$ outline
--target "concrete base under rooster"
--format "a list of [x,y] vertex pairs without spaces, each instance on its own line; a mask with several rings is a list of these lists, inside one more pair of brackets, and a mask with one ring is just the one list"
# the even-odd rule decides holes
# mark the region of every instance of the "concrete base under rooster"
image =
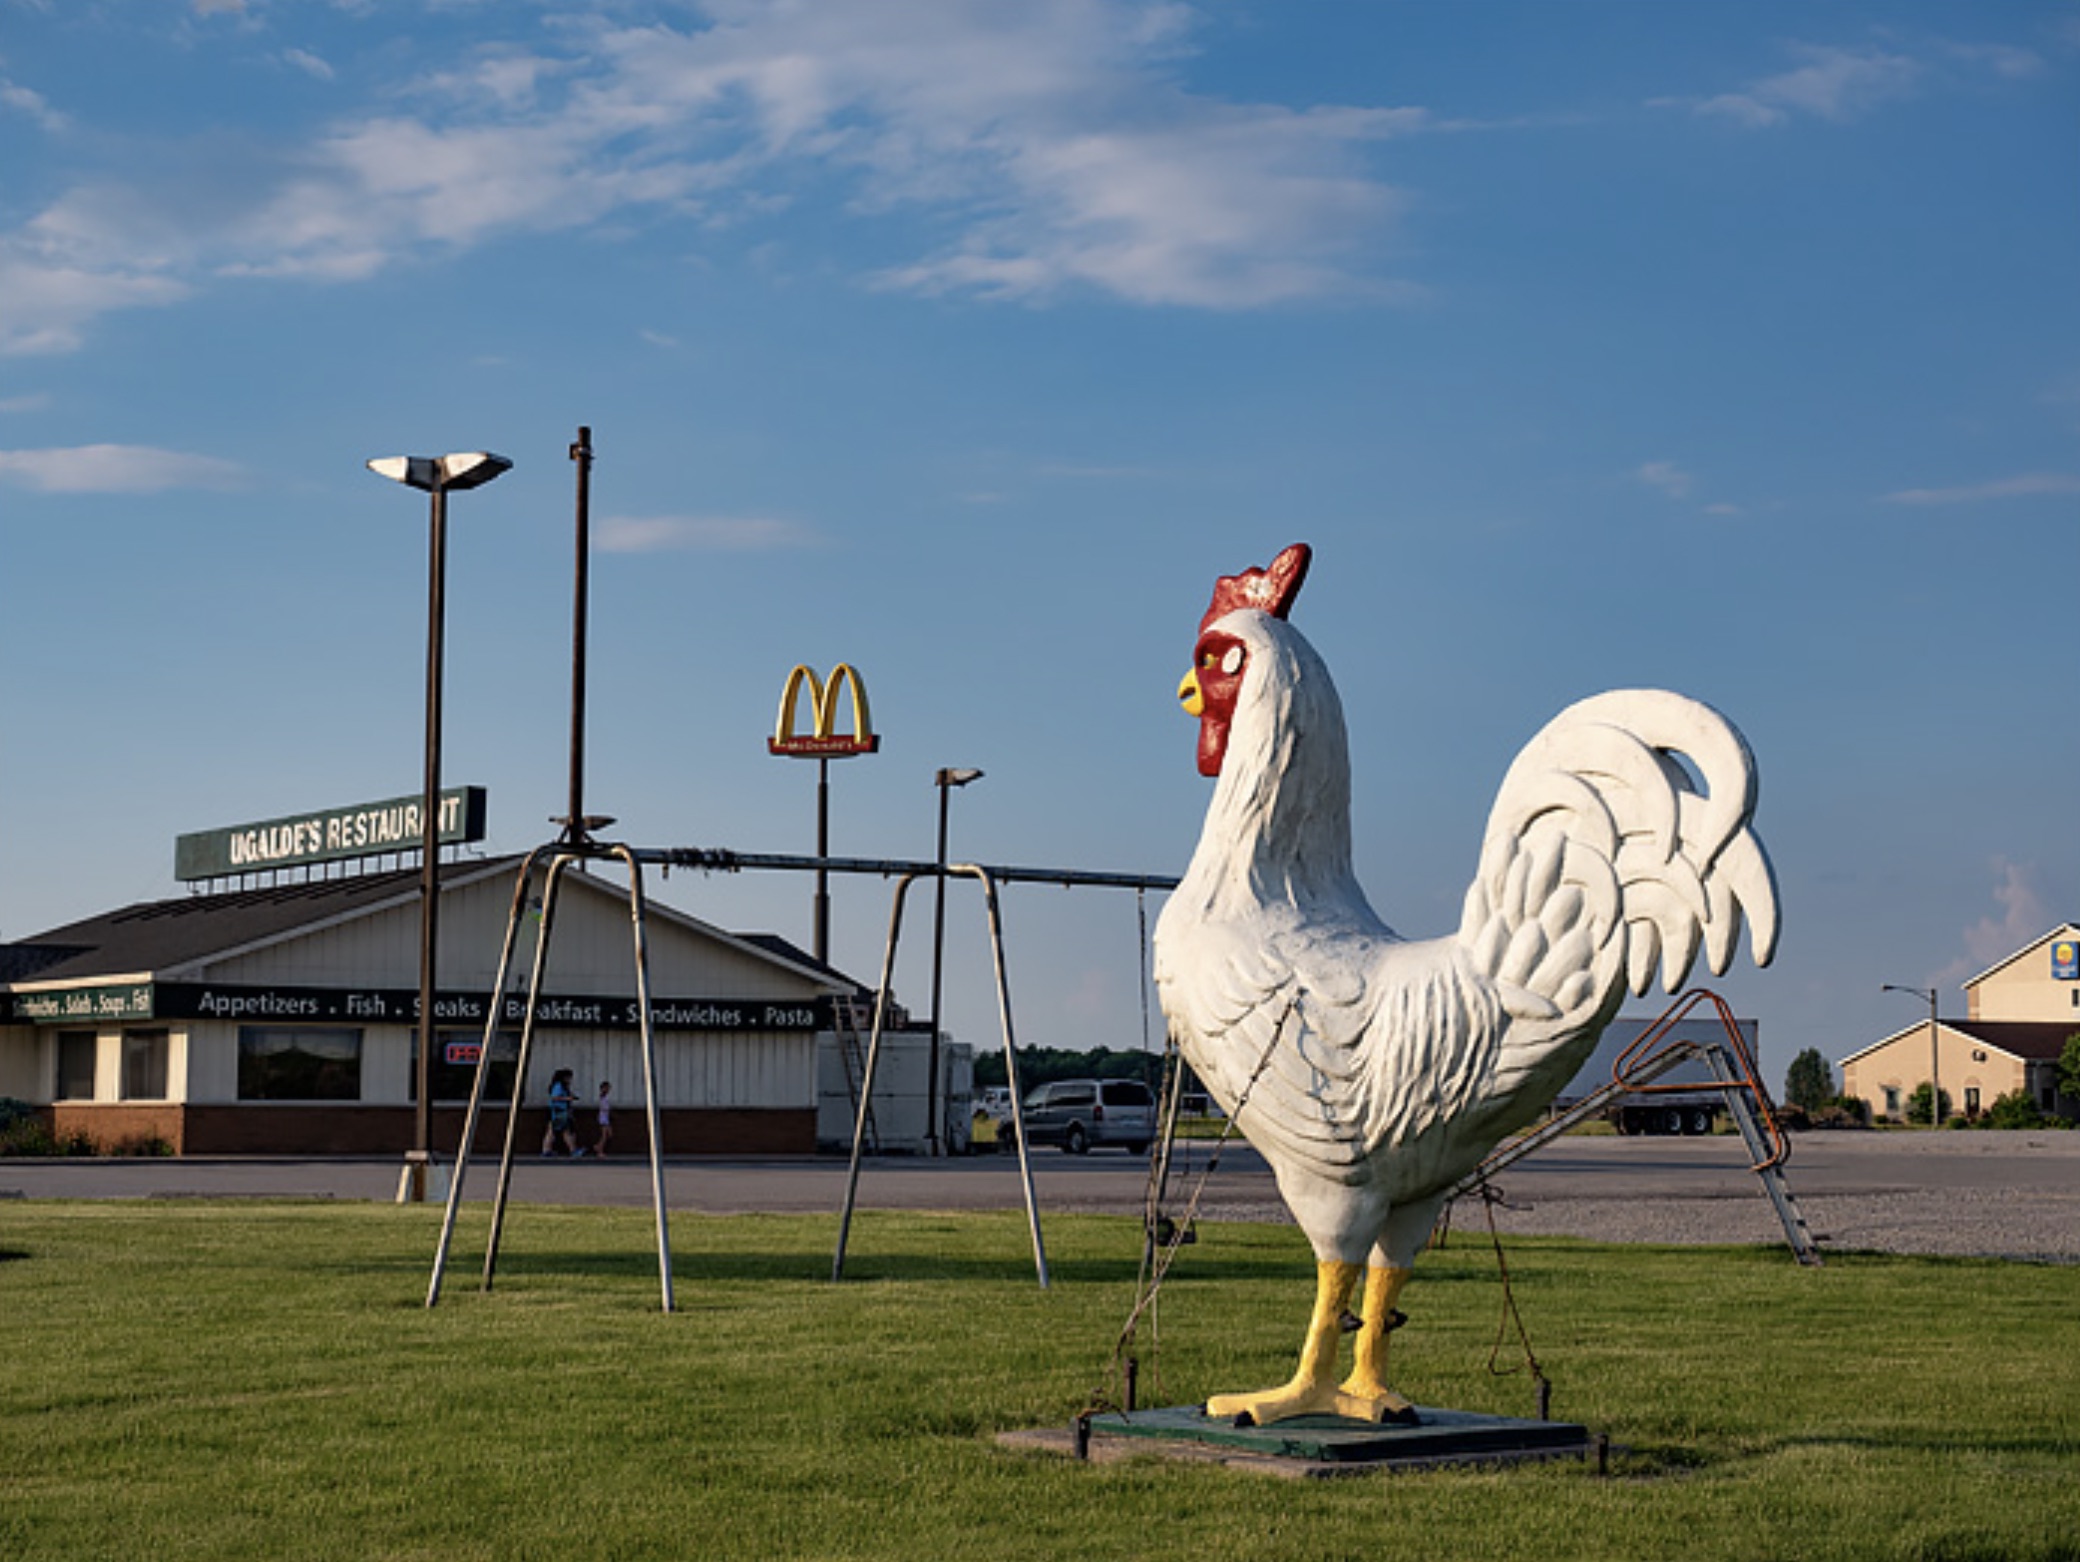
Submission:
[[[1294,1376],[1276,1388],[1208,1396],[1209,1419],[1260,1428],[1328,1414],[1368,1422],[1408,1422],[1414,1409],[1389,1383],[1389,1343],[1412,1267],[1450,1190],[1505,1136],[1535,1120],[1589,1054],[1630,990],[1644,994],[1656,975],[1675,993],[1702,950],[1715,974],[1731,964],[1745,920],[1757,964],[1770,962],[1778,928],[1773,870],[1753,830],[1757,774],[1746,740],[1719,712],[1678,694],[1637,688],[1591,696],[1560,712],[1523,750],[1501,781],[1455,935],[1407,941],[1374,911],[1352,873],[1350,758],[1340,698],[1320,655],[1287,620],[1313,555],[1295,543],[1269,565],[1218,581],[1178,697],[1199,722],[1198,771],[1216,781],[1198,847],[1156,930],[1154,975],[1173,1037],[1205,1087],[1268,1163],[1317,1260],[1315,1297]],[[1355,1330],[1349,1375],[1339,1371],[1340,1334]]]
[[1414,1424],[1380,1425],[1345,1417],[1306,1416],[1263,1427],[1242,1427],[1207,1415],[1200,1406],[1093,1415],[1083,1428],[1003,1434],[1005,1446],[1037,1448],[1106,1462],[1148,1454],[1290,1476],[1315,1477],[1425,1469],[1456,1465],[1502,1465],[1599,1456],[1609,1445],[1579,1424],[1531,1420],[1428,1407],[1414,1407]]

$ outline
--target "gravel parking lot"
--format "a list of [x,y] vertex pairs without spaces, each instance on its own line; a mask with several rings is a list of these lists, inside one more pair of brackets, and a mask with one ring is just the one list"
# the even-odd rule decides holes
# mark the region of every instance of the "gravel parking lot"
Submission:
[[[2080,1263],[2080,1132],[1848,1132],[1796,1136],[1786,1177],[1822,1247]],[[1505,1233],[1570,1235],[1613,1242],[1768,1243],[1782,1240],[1781,1228],[1735,1137],[1648,1139],[1577,1136],[1561,1140],[1503,1173],[1496,1225]],[[185,1159],[158,1161],[0,1161],[0,1198],[394,1198],[400,1167],[388,1160]],[[674,1210],[838,1212],[847,1168],[839,1157],[804,1160],[676,1160],[667,1166],[667,1198]],[[1015,1158],[988,1156],[944,1161],[892,1158],[867,1165],[860,1183],[860,1209],[1018,1209],[1024,1204]],[[1041,1212],[1137,1213],[1146,1191],[1146,1160],[1114,1152],[1076,1156],[1036,1149],[1031,1160]],[[1284,1221],[1286,1214],[1264,1162],[1238,1140],[1224,1148],[1216,1173],[1205,1179],[1208,1146],[1182,1146],[1168,1204],[1180,1210],[1200,1183],[1200,1218]],[[516,1166],[512,1196],[521,1203],[648,1205],[648,1164],[635,1159],[546,1163],[531,1157]],[[491,1197],[496,1166],[473,1161],[464,1185],[471,1202]],[[1454,1215],[1460,1231],[1485,1231],[1485,1213],[1469,1203]]]

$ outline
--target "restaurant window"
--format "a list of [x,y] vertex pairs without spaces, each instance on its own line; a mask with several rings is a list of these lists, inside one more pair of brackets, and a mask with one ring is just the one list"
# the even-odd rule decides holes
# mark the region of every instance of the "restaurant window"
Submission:
[[[438,1032],[431,1073],[431,1095],[436,1103],[466,1104],[473,1088],[482,1037],[481,1030],[450,1030]],[[485,1101],[494,1105],[510,1102],[518,1055],[519,1032],[502,1030],[495,1037]],[[418,1040],[415,1032],[410,1051],[408,1099],[416,1103],[418,1076]]]
[[243,1027],[239,1030],[238,1099],[248,1101],[358,1101],[361,1096],[362,1030],[355,1028]]
[[57,1100],[92,1100],[95,1095],[98,1036],[94,1031],[60,1031],[57,1038],[58,1056]]
[[1965,1112],[1967,1117],[1975,1118],[1979,1115],[1981,1108],[1981,1089],[1976,1086],[1967,1086],[1964,1093],[1965,1099]]
[[126,1100],[163,1100],[167,1098],[168,1063],[170,1050],[169,1032],[164,1029],[124,1031],[122,1054],[122,1098]]
[[1885,1114],[1890,1117],[1899,1117],[1901,1110],[1901,1088],[1896,1085],[1886,1085],[1882,1087],[1885,1103]]

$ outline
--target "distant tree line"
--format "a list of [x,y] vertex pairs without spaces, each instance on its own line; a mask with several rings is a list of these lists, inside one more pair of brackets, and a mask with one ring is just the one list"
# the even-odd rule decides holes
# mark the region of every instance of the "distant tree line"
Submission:
[[[1020,1085],[1027,1091],[1061,1079],[1140,1079],[1154,1092],[1161,1088],[1165,1055],[1160,1051],[1120,1050],[1104,1047],[1082,1050],[1041,1047],[1020,1047],[1018,1054]],[[1005,1057],[1001,1051],[977,1053],[974,1060],[974,1080],[977,1090],[1009,1085]],[[1199,1089],[1198,1080],[1187,1072],[1184,1088],[1189,1092]]]

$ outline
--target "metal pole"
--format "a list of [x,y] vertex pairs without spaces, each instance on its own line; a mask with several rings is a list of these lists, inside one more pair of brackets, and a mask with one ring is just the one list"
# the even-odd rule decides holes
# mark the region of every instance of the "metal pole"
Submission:
[[438,921],[438,816],[441,763],[443,641],[446,538],[446,493],[438,480],[431,489],[429,592],[421,849],[419,1000],[414,1145],[416,1161],[411,1178],[413,1201],[424,1200],[431,1149],[431,1054],[434,1043]]
[[1940,1108],[1938,988],[1934,986],[1927,988],[1886,983],[1882,985],[1881,991],[1908,993],[1923,999],[1928,1007],[1931,1051],[1930,1108],[1930,1126],[1933,1130],[1941,1126],[1942,1116]]
[[491,1290],[508,1196],[517,1139],[517,1130],[532,1053],[537,1009],[553,927],[557,899],[564,871],[578,859],[564,852],[552,860],[544,884],[541,923],[530,976],[513,1087],[485,1257],[482,1286],[487,1291]]
[[817,824],[817,860],[813,906],[813,953],[818,962],[829,965],[829,924],[830,916],[829,871],[826,865],[829,853],[829,808],[828,757],[818,756]]
[[647,955],[645,904],[641,867],[626,847],[615,847],[614,854],[626,863],[629,873],[629,897],[634,946],[644,1077],[646,1119],[663,1312],[674,1311],[673,1281],[663,1172],[661,1116],[656,1077],[654,1035]]
[[[432,1309],[438,1302],[462,1194],[462,1187],[486,1090],[506,985],[534,870],[549,848],[538,848],[526,858],[517,876],[513,901],[491,996],[484,1034],[463,1131],[458,1144],[443,1221],[425,1306]],[[508,1106],[509,1115],[518,1111],[518,1080]]]
[[1931,1129],[1942,1127],[1941,1096],[1939,1077],[1939,1025],[1937,1011],[1938,989],[1932,986],[1928,991],[1930,1035],[1931,1039]]
[[935,1158],[941,1155],[939,1093],[939,1057],[946,894],[946,871],[950,782],[948,771],[942,768],[937,773],[938,802],[933,947],[931,977],[927,1096],[928,1122],[928,1153]]
[[589,559],[589,478],[592,461],[591,429],[580,425],[575,442],[569,448],[570,459],[577,464],[576,493],[571,722],[569,761],[569,797],[565,839],[575,844],[585,838],[583,795]]
[[893,967],[907,892],[917,875],[905,874],[898,882],[893,892],[888,935],[853,1135],[846,1188],[832,1270],[832,1282],[841,1280],[856,1196],[866,1128],[884,1026]]
[[984,887],[999,998],[1001,1026],[1011,1097],[1018,1155],[1039,1285],[1043,1290],[1049,1288],[1049,1278],[1029,1157],[1029,1144],[1022,1113],[1023,1094],[1017,1071],[1017,1056],[1003,947],[998,898],[995,884],[987,870],[972,864],[954,865],[948,870],[977,878]]

